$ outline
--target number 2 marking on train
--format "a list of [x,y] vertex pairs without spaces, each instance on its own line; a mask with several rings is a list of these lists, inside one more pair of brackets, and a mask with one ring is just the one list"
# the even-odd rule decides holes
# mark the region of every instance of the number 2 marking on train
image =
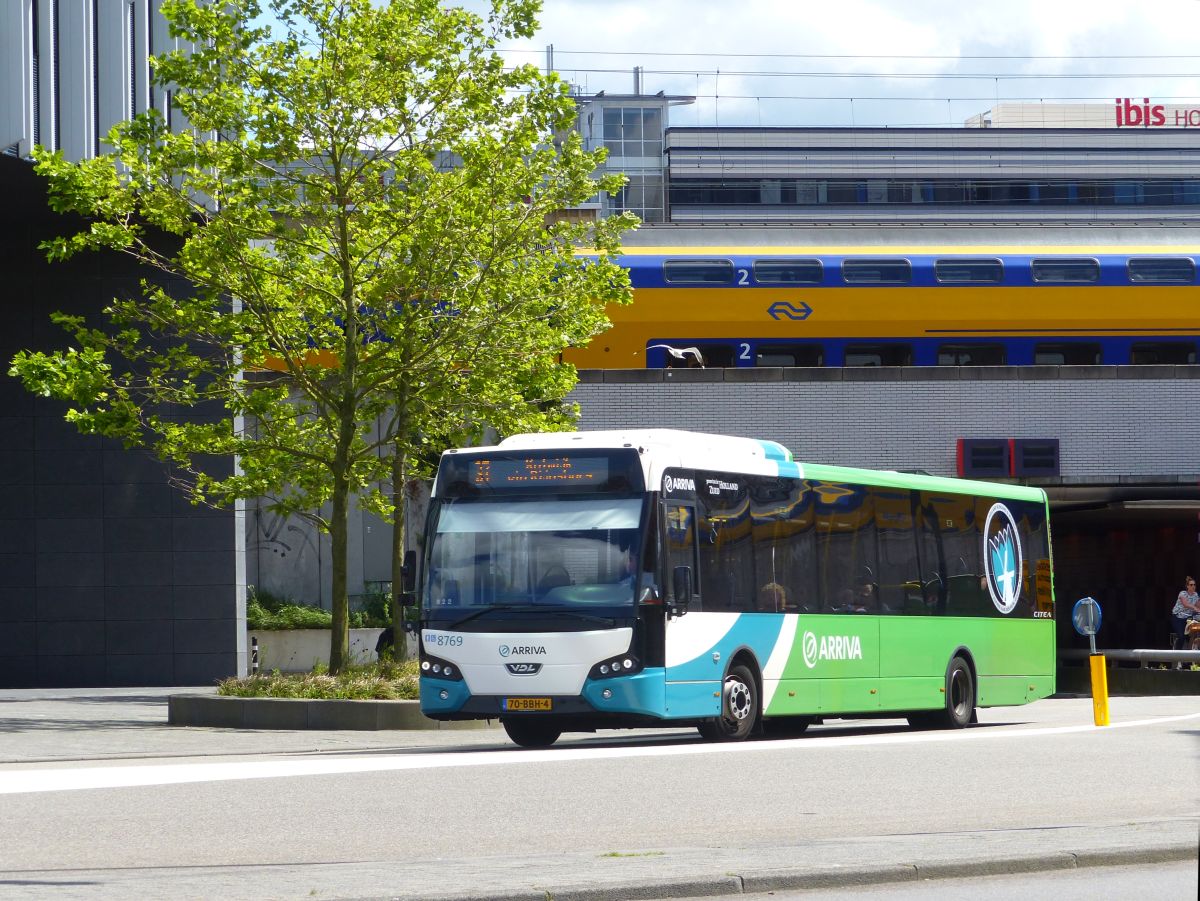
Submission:
[[744,360],[751,360],[750,351],[750,343],[739,343],[739,359]]
[[737,286],[749,286],[749,270],[742,268],[737,269],[738,277]]

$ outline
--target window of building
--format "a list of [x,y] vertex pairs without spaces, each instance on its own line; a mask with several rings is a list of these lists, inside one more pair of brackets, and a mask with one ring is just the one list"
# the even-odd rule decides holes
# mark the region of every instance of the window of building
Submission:
[[1134,365],[1157,365],[1161,364],[1184,365],[1196,363],[1196,344],[1192,341],[1175,341],[1173,342],[1139,342],[1132,345],[1130,362]]
[[688,284],[701,285],[730,284],[734,280],[734,264],[728,260],[667,260],[663,265],[664,279],[668,284]]
[[844,366],[849,367],[907,366],[912,364],[912,349],[910,345],[897,343],[882,343],[878,344],[855,344],[846,346]]
[[754,279],[761,284],[790,284],[819,285],[822,280],[823,268],[820,260],[795,259],[797,260],[757,260],[753,262]]
[[1179,258],[1133,258],[1128,261],[1128,277],[1131,282],[1145,282],[1191,284],[1195,281],[1195,263],[1191,258],[1183,257]]
[[856,259],[844,261],[842,265],[843,280],[848,284],[865,285],[908,285],[911,281],[911,265],[908,260],[896,259]]
[[783,345],[759,345],[756,354],[755,365],[761,367],[820,367],[824,365],[823,347],[818,344],[785,344]]
[[1066,342],[1062,343],[1041,343],[1035,346],[1034,363],[1037,365],[1099,365],[1101,361],[1101,349],[1098,344],[1078,342]]
[[1004,345],[999,344],[944,344],[939,346],[937,366],[976,366],[987,365],[994,366],[1005,365],[1006,357]]
[[1003,279],[1004,270],[1002,262],[997,259],[944,259],[935,261],[935,277],[940,284],[1000,284]]
[[1033,279],[1038,284],[1074,284],[1095,283],[1099,281],[1100,269],[1098,261],[1091,259],[1034,259],[1031,264]]
[[656,173],[646,174],[626,173],[627,182],[612,198],[611,207],[614,212],[632,212],[644,222],[664,222],[663,180],[661,175]]
[[657,107],[605,107],[603,115],[604,143],[611,157],[662,157],[662,110]]

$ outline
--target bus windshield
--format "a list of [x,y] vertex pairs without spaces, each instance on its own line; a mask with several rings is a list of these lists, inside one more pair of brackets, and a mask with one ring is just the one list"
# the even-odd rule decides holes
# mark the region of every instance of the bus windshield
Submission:
[[641,497],[542,497],[533,498],[455,499],[442,502],[436,511],[424,603],[426,609],[439,612],[470,611],[495,606],[513,607],[546,606],[563,608],[632,606],[638,570],[639,528],[643,504]]

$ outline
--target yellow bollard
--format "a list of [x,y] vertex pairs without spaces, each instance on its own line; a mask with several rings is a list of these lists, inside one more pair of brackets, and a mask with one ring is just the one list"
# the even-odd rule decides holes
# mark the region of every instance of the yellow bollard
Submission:
[[1105,657],[1101,654],[1091,654],[1090,659],[1091,684],[1094,712],[1095,726],[1109,726],[1109,717],[1108,696]]

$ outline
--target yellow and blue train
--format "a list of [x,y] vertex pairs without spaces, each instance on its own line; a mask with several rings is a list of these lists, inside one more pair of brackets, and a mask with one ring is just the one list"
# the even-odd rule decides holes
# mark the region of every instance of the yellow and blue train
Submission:
[[1188,226],[1140,229],[1007,227],[1001,229],[859,230],[825,233],[820,241],[762,230],[732,234],[710,229],[644,229],[632,235],[619,261],[630,273],[635,302],[609,311],[614,326],[585,347],[569,350],[563,357],[583,369],[684,367],[948,365],[1119,365],[1196,363],[1200,343],[1199,230]]

